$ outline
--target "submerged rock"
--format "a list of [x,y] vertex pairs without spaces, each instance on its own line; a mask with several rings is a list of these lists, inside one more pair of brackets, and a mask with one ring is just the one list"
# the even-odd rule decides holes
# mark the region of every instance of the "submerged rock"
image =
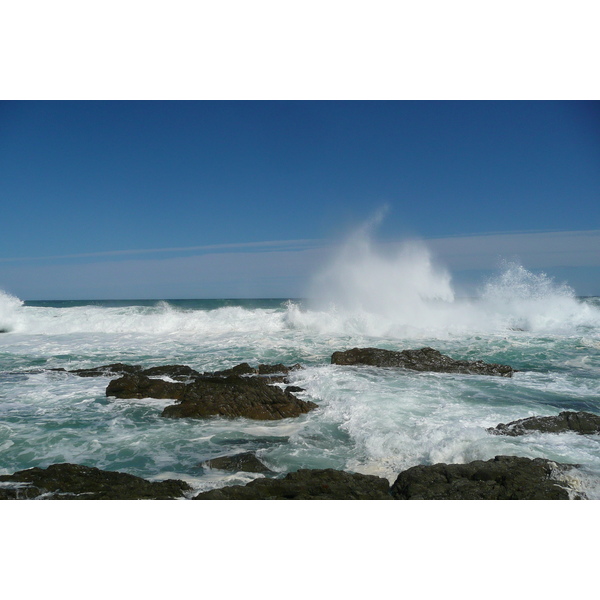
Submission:
[[192,488],[184,481],[171,479],[159,482],[151,482],[139,477],[124,473],[101,470],[97,468],[74,464],[65,463],[50,465],[47,469],[35,468],[16,472],[12,475],[0,476],[0,499],[66,499],[89,500],[169,499],[180,498]]
[[365,475],[329,469],[302,469],[287,475],[282,479],[266,478],[257,479],[243,486],[239,485],[227,487],[202,493],[196,496],[194,500],[311,500],[390,500],[389,483],[386,479],[371,475]]
[[166,376],[178,381],[186,381],[202,376],[199,372],[186,365],[166,365],[164,366],[158,366],[149,368],[142,371],[142,374],[148,377],[159,377]]
[[182,397],[185,390],[186,384],[180,383],[167,382],[161,379],[153,379],[141,374],[135,374],[133,375],[125,375],[118,379],[112,380],[108,385],[106,391],[106,396],[110,396],[122,399],[137,399],[146,398],[169,399],[178,399]]
[[518,436],[527,434],[534,431],[552,433],[558,433],[571,431],[580,434],[596,434],[600,433],[600,416],[591,413],[583,412],[564,411],[555,416],[533,417],[517,420],[506,424],[502,423],[498,424],[495,428],[488,428],[487,431],[493,434],[498,435]]
[[273,473],[273,471],[267,467],[251,452],[246,452],[234,455],[220,457],[206,461],[202,464],[212,469],[216,469],[235,472],[239,471],[257,473]]
[[[92,368],[71,370],[69,373],[84,377],[96,377],[114,375],[136,374],[142,372],[142,367],[138,365],[131,365],[120,363],[116,363],[112,364]],[[51,369],[57,371],[58,369]]]
[[[545,459],[538,458],[534,459],[512,456],[497,456],[489,461],[476,461],[466,464],[446,464],[442,463],[429,466],[418,465],[400,473],[391,488],[391,494],[395,499],[408,500],[464,500],[552,500],[557,499],[566,500],[570,498],[567,484],[559,480],[560,473],[575,465],[561,465]],[[583,497],[574,493],[579,498]]]
[[296,364],[289,367],[280,363],[272,365],[270,364],[259,364],[258,367],[252,367],[246,362],[237,365],[229,369],[211,372],[205,372],[202,376],[209,377],[228,377],[234,375],[259,375],[269,379],[271,381],[276,381],[281,382],[285,380],[285,376],[292,371],[302,368],[300,364]]
[[413,350],[395,351],[373,348],[355,348],[350,350],[334,352],[331,358],[331,363],[341,365],[367,365],[372,366],[401,368],[418,371],[425,371],[445,373],[475,374],[511,377],[514,371],[510,366],[483,362],[482,360],[474,361],[455,360],[430,347],[425,347],[420,349]]
[[274,420],[300,416],[318,407],[315,403],[298,399],[294,395],[279,388],[258,377],[228,376],[230,377],[209,377],[197,379],[193,383],[186,385],[178,404],[166,407],[161,416],[173,418],[201,418],[213,416],[238,417],[261,420]]

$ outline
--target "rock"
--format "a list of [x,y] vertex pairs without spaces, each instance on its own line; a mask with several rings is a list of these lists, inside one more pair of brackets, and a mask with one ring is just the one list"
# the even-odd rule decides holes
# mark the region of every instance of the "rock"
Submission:
[[[142,367],[137,365],[131,365],[119,363],[115,363],[98,367],[85,369],[75,369],[68,372],[83,377],[96,377],[114,375],[136,374],[142,372]],[[59,369],[51,369],[55,371]]]
[[442,463],[429,466],[418,465],[400,473],[391,488],[391,494],[395,499],[438,500],[489,500],[539,500],[569,499],[568,485],[558,479],[560,473],[575,465],[561,465],[545,459],[538,458],[534,459],[512,456],[497,456],[489,461],[476,461],[466,464],[446,464]]
[[142,371],[142,374],[148,377],[156,377],[167,376],[174,380],[186,382],[190,380],[201,376],[201,374],[197,371],[188,366],[182,365],[167,365],[163,366],[158,366],[149,368]]
[[286,392],[294,393],[301,392],[305,391],[305,389],[298,386],[287,386],[285,389]]
[[526,418],[511,422],[507,424],[501,423],[494,428],[488,428],[487,431],[493,434],[513,436],[524,435],[536,431],[550,433],[558,433],[570,431],[580,434],[596,434],[600,433],[600,416],[591,413],[583,412],[563,411],[556,416],[534,417]]
[[125,375],[118,379],[112,380],[107,387],[105,395],[123,399],[130,399],[134,398],[138,399],[145,398],[172,399],[178,399],[182,397],[187,384],[169,382],[159,379],[153,379],[141,374],[136,374],[132,375]]
[[311,500],[387,500],[391,499],[389,492],[389,482],[385,479],[370,475],[365,475],[330,469],[303,469],[287,474],[283,479],[267,478],[257,479],[243,486],[237,485],[201,493],[193,499],[197,500]]
[[204,377],[186,385],[179,404],[168,406],[163,410],[162,416],[173,418],[203,418],[212,416],[239,417],[261,420],[274,420],[297,416],[307,413],[317,407],[315,403],[298,399],[291,393],[282,391],[279,387],[269,385],[266,381],[258,377],[231,376],[227,377]]
[[300,364],[296,364],[288,367],[280,363],[274,365],[264,364],[259,364],[258,369],[258,374],[262,375],[281,374],[287,374],[291,371],[298,370],[302,368]]
[[239,471],[257,473],[274,473],[267,467],[251,452],[247,452],[229,456],[220,457],[206,461],[204,465],[212,469],[216,469],[236,472]]
[[247,363],[242,363],[229,369],[224,370],[220,371],[210,372],[205,372],[202,376],[209,377],[228,377],[234,375],[254,375],[258,373],[257,369],[252,367]]
[[[281,376],[286,375],[290,372],[302,368],[299,364],[288,367],[280,363],[275,365],[263,364],[259,364],[258,367],[252,367],[247,363],[241,363],[229,369],[211,372],[205,372],[202,376],[211,377],[228,377],[232,375],[259,375],[263,376],[272,375],[277,375]],[[283,380],[283,377],[277,378]],[[275,380],[274,376],[271,380]]]
[[[0,476],[0,481],[5,484],[0,489],[0,499],[29,499],[41,496],[45,499],[61,499],[94,500],[165,499],[182,498],[185,492],[192,489],[188,484],[180,480],[171,479],[160,482],[152,482],[126,473],[107,471],[81,465],[65,463],[50,465],[47,469],[35,468],[16,472],[12,475]],[[10,487],[7,482],[14,482],[14,486]]]
[[426,347],[415,350],[394,351],[374,348],[356,348],[342,352],[334,352],[331,358],[331,363],[341,365],[367,365],[372,366],[401,368],[418,371],[427,371],[445,373],[478,374],[511,377],[515,370],[506,365],[490,364],[480,361],[471,361],[455,360],[432,348]]

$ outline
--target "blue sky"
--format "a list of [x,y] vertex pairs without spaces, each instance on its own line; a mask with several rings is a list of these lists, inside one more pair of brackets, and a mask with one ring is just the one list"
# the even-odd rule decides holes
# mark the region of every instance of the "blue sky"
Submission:
[[518,259],[527,269],[542,270],[573,287],[581,295],[600,295],[600,103],[545,101],[169,101],[6,101],[0,103],[0,197],[3,227],[0,242],[0,289],[24,299],[252,297],[295,297],[303,295],[311,276],[345,235],[386,205],[387,211],[374,236],[381,244],[421,238],[458,283],[474,285],[495,268],[502,257]]

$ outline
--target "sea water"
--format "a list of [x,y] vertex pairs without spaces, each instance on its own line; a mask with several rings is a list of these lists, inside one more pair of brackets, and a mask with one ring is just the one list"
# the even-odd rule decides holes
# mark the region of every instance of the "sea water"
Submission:
[[[483,283],[476,297],[458,298],[447,272],[435,265],[424,247],[406,244],[395,253],[376,252],[367,244],[353,244],[351,257],[345,247],[315,279],[310,299],[93,301],[24,302],[4,292],[0,293],[0,454],[0,474],[67,461],[154,479],[179,478],[191,483],[195,492],[245,482],[264,475],[211,470],[202,463],[216,457],[252,450],[273,472],[284,473],[303,468],[333,468],[378,475],[393,481],[399,472],[417,464],[460,463],[502,455],[540,457],[579,466],[570,472],[575,486],[592,498],[600,498],[600,435],[530,433],[519,437],[492,436],[485,428],[534,415],[555,415],[564,410],[600,413],[600,298],[578,298],[569,287],[517,264],[505,264],[495,277]],[[244,419],[164,419],[160,411],[173,401],[156,399],[124,400],[106,397],[105,391],[111,377],[85,378],[52,369],[72,370],[117,362],[150,366],[182,363],[202,372],[228,368],[242,362],[300,364],[305,368],[290,373],[290,383],[305,389],[297,395],[319,404],[317,409],[301,417],[269,422]],[[400,350],[430,346],[454,358],[507,364],[518,370],[511,378],[330,365],[331,353],[355,347],[373,347]]]

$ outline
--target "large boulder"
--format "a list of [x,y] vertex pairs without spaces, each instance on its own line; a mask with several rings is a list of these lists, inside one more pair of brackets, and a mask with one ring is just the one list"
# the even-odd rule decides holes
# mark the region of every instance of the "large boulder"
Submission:
[[300,416],[318,407],[315,403],[301,400],[288,391],[284,391],[259,377],[231,376],[227,377],[209,377],[197,379],[193,383],[186,385],[179,404],[168,406],[163,410],[162,416],[172,418],[203,418],[213,416],[220,416],[233,418],[238,417],[261,420],[274,420]]
[[476,361],[455,360],[430,347],[425,347],[420,349],[412,350],[394,351],[375,348],[355,348],[351,350],[334,352],[331,358],[331,363],[339,365],[367,365],[371,366],[400,368],[418,371],[428,371],[432,372],[489,375],[511,377],[515,370],[509,366],[484,362],[480,360]]
[[251,452],[214,458],[204,462],[203,465],[213,469],[215,469],[235,472],[270,473],[274,472],[267,467]]
[[106,390],[106,396],[124,399],[156,398],[160,399],[178,399],[182,397],[186,388],[186,384],[178,382],[167,382],[161,379],[154,379],[141,374],[135,374],[131,375],[124,375],[123,377],[110,381]]
[[0,499],[66,499],[89,500],[169,499],[184,497],[184,493],[192,489],[188,484],[180,480],[171,479],[159,482],[153,482],[125,473],[101,470],[97,468],[74,464],[65,463],[51,465],[45,469],[41,468],[34,468],[17,472],[12,475],[0,476],[0,481],[4,484],[0,489]]
[[329,469],[303,469],[287,474],[283,479],[267,478],[257,479],[243,486],[239,485],[222,488],[201,493],[193,499],[199,500],[320,500],[387,500],[391,499],[389,492],[389,482],[385,479],[370,475],[365,475]]
[[[538,458],[534,459],[512,456],[497,456],[489,461],[476,461],[466,464],[448,464],[442,463],[429,466],[418,465],[400,473],[391,488],[391,494],[395,499],[408,500],[471,500],[550,500],[559,499],[566,500],[570,498],[567,483],[560,481],[561,473],[573,465],[561,465],[545,459]],[[573,492],[574,497],[578,496]]]
[[502,423],[498,424],[495,428],[488,428],[487,431],[493,434],[500,435],[516,436],[528,434],[535,431],[549,433],[574,432],[580,434],[596,434],[600,433],[600,416],[586,412],[563,411],[556,416],[533,417],[517,420],[506,424]]

